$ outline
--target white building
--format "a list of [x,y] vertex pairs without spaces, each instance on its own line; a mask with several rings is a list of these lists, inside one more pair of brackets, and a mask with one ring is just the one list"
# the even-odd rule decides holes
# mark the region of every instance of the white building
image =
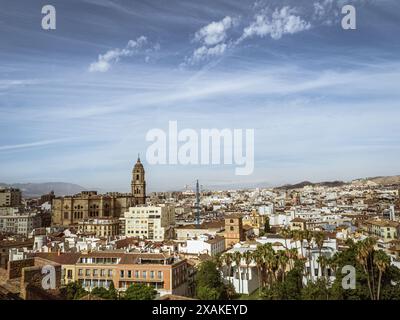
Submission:
[[225,241],[224,237],[218,236],[214,236],[203,234],[198,237],[193,239],[187,240],[185,246],[180,246],[179,250],[181,253],[192,254],[207,254],[211,256],[215,256],[215,255],[224,251],[225,249]]
[[126,237],[137,237],[157,241],[163,241],[173,237],[173,227],[175,224],[175,210],[174,206],[168,205],[160,205],[156,206],[152,206],[130,207],[128,212],[124,212],[124,217],[119,219],[124,227],[122,230]]
[[9,208],[1,208],[0,213],[0,232],[15,234],[20,234],[28,237],[35,228],[39,228],[41,224],[41,220],[39,215],[35,212],[19,212],[18,208],[7,207]]
[[[250,294],[259,288],[259,283],[258,272],[257,267],[254,261],[247,266],[244,259],[242,259],[238,268],[234,261],[230,270],[226,267],[223,275],[225,283],[231,283],[234,287],[236,292],[242,294]],[[227,252],[233,253],[238,251],[242,254],[247,251],[253,251],[257,249],[257,245],[245,245],[238,243],[231,249]]]

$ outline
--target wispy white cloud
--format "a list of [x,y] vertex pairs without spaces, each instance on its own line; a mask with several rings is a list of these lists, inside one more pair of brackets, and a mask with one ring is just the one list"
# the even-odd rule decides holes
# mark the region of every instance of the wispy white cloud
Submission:
[[210,57],[221,56],[226,51],[229,46],[229,43],[227,43],[227,32],[238,23],[238,18],[234,18],[227,16],[219,21],[215,21],[203,27],[195,33],[194,37],[193,42],[202,44],[201,46],[195,49],[190,57],[186,57],[184,65],[192,65],[205,60],[209,59]]
[[127,44],[123,49],[117,48],[108,51],[104,54],[100,54],[97,61],[90,64],[89,69],[90,72],[104,72],[108,71],[113,63],[117,63],[122,57],[127,57],[132,56],[141,52],[145,53],[144,61],[147,62],[151,59],[148,54],[154,51],[159,50],[160,46],[158,43],[152,46],[148,40],[146,36],[141,36],[134,40],[129,40]]
[[227,16],[220,21],[210,23],[196,32],[194,40],[198,42],[204,42],[204,44],[208,46],[212,46],[217,44],[225,40],[227,35],[227,31],[234,25],[234,19],[229,16]]
[[[254,16],[249,25],[243,29],[242,34],[237,40],[229,39],[228,32],[239,25],[240,19],[227,16],[221,20],[212,22],[196,32],[194,37],[193,42],[202,44],[195,49],[190,57],[186,57],[185,61],[181,66],[194,65],[200,62],[206,61],[213,57],[222,56],[226,51],[235,47],[244,40],[255,36],[264,37],[269,35],[272,39],[277,40],[286,34],[292,34],[307,30],[311,28],[311,22],[300,16],[295,8],[286,6],[272,10],[267,6],[260,9],[257,5],[253,7],[258,11]],[[321,14],[325,7],[321,5],[319,14]],[[334,1],[332,0],[323,0],[326,1]]]
[[30,79],[15,79],[13,80],[9,79],[1,79],[0,82],[0,90],[9,89],[9,88],[25,86],[29,85],[33,85],[39,83],[39,81],[38,80]]
[[272,12],[267,9],[262,10],[262,12],[258,13],[254,16],[254,21],[247,27],[243,31],[243,35],[239,38],[238,42],[250,37],[257,36],[261,37],[270,36],[271,38],[276,40],[281,38],[285,34],[294,34],[311,28],[311,23],[296,14],[296,9],[286,6],[280,9],[276,9]]
[[338,20],[339,14],[339,10],[338,3],[337,3],[333,0],[320,0],[322,1],[317,1],[313,3],[313,7],[314,11],[312,16],[313,20],[321,22],[324,25],[332,25]]
[[4,151],[29,148],[44,146],[47,145],[54,144],[66,141],[70,139],[54,139],[52,140],[45,140],[28,143],[21,144],[7,145],[0,146],[0,151]]

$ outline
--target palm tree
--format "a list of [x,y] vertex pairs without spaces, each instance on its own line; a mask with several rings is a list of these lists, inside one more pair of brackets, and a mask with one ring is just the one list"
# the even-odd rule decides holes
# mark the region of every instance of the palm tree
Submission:
[[289,266],[290,264],[290,269],[291,271],[294,267],[295,263],[298,258],[298,252],[296,248],[293,248],[288,251],[288,252],[291,264],[290,262]]
[[254,262],[255,261],[257,268],[259,284],[259,295],[261,294],[261,290],[263,285],[262,280],[262,270],[264,263],[263,255],[260,249],[259,249],[260,247],[259,246],[252,254]]
[[223,262],[223,258],[221,254],[222,253],[217,253],[217,254],[213,256],[213,260],[215,263],[217,268],[222,274],[223,276],[223,269],[222,271]]
[[227,271],[228,281],[231,282],[231,267],[233,259],[232,253],[227,252],[227,253],[224,254],[223,257],[224,264],[226,265],[228,270]]
[[311,281],[312,275],[312,255],[311,251],[312,247],[313,234],[311,231],[307,230],[305,230],[304,233],[304,238],[305,238],[307,242],[308,252],[307,258],[309,262],[309,269],[310,267],[309,274],[309,278]]
[[[321,257],[323,245],[324,243],[324,233],[322,232],[316,232],[315,235],[315,242],[318,248],[319,252],[319,258]],[[323,271],[319,262],[319,267],[321,270],[321,275]],[[326,262],[325,260],[324,262]]]
[[371,285],[370,276],[368,268],[368,256],[369,254],[364,241],[356,243],[356,259],[360,264],[362,267],[367,277],[367,283],[371,299],[372,300],[374,300],[374,296],[373,291]]
[[275,259],[275,253],[270,243],[269,243],[262,245],[261,248],[264,260],[264,265],[266,270],[268,281],[269,286],[271,286],[272,282],[272,277],[273,275],[275,279],[275,275],[274,271],[276,271],[275,268],[276,263]]
[[328,262],[326,257],[321,255],[319,255],[317,260],[319,267],[321,271],[321,276],[325,278],[326,278],[326,271],[325,273],[326,266]]
[[286,268],[289,261],[288,252],[282,250],[278,252],[278,261],[282,276],[282,282],[284,282],[285,278]]
[[374,238],[370,237],[366,239],[365,240],[365,248],[368,254],[369,262],[370,267],[371,265],[371,269],[372,277],[371,275],[372,283],[372,290],[375,296],[375,277],[374,272],[373,259],[374,247],[376,243],[376,241]]
[[248,250],[249,251],[244,252],[243,254],[244,260],[245,258],[246,270],[246,279],[249,280],[249,272],[250,274],[249,266],[251,263],[253,259],[253,257],[252,252]]
[[282,228],[280,232],[285,241],[285,249],[289,249],[287,244],[287,240],[289,236],[290,232],[288,228],[284,227],[285,228]]
[[235,263],[236,269],[237,275],[238,273],[239,289],[239,293],[241,293],[241,272],[240,267],[242,256],[242,255],[239,251],[235,251],[233,254],[233,259]]
[[390,259],[386,254],[384,251],[380,250],[376,252],[375,252],[373,257],[374,261],[374,265],[377,267],[379,271],[378,286],[376,298],[378,301],[380,297],[381,283],[382,275],[390,265]]

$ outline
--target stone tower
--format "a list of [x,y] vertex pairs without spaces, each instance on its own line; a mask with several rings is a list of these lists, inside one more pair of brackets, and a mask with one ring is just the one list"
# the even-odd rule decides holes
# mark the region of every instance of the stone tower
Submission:
[[141,205],[145,204],[146,200],[146,191],[145,172],[144,168],[140,160],[140,158],[138,155],[138,159],[134,167],[132,172],[131,191],[133,196],[135,200],[135,204],[137,205]]

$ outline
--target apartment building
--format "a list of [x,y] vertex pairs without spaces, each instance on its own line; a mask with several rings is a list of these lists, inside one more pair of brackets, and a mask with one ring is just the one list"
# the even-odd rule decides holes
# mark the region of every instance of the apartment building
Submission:
[[9,260],[11,250],[17,250],[26,248],[27,249],[32,249],[33,245],[33,241],[34,240],[30,239],[22,240],[1,240],[0,243],[0,268],[7,269],[7,265]]
[[84,288],[89,291],[96,287],[103,287],[108,288],[112,281],[116,289],[122,292],[126,290],[131,284],[140,283],[154,287],[160,295],[171,294],[186,295],[188,291],[187,281],[188,269],[187,261],[167,254],[153,253],[131,253],[99,251],[85,254],[75,253],[38,253],[34,256],[61,264],[62,270],[62,283],[66,284],[77,281],[81,283]]
[[371,236],[375,236],[381,238],[385,242],[389,242],[396,239],[399,239],[400,231],[400,223],[394,221],[382,220],[376,220],[372,219],[362,222],[361,228],[364,234]]
[[180,225],[175,228],[175,236],[177,240],[189,240],[200,236],[206,234],[214,236],[217,235],[223,235],[225,225],[224,221],[221,220],[217,221],[204,222],[199,225],[192,224]]
[[199,254],[206,254],[212,256],[214,256],[225,251],[225,238],[217,235],[215,236],[204,234],[196,238],[192,239],[186,241],[186,244],[179,247],[179,250],[181,253],[198,255]]
[[146,206],[132,207],[125,213],[123,218],[120,219],[124,235],[130,237],[137,237],[154,241],[162,241],[173,238],[173,227],[175,224],[175,210],[174,206],[168,205],[160,205],[158,206]]
[[109,237],[118,235],[120,231],[119,219],[109,218],[100,218],[98,219],[90,219],[79,221],[77,225],[79,233],[88,234],[92,234],[98,237]]
[[21,204],[21,198],[22,200],[21,192],[19,189],[11,188],[1,188],[0,186],[0,207],[19,207]]
[[33,231],[33,229],[41,227],[41,220],[40,215],[36,212],[20,212],[18,208],[7,207],[9,208],[1,208],[0,213],[0,232],[13,234],[17,234],[27,236]]

